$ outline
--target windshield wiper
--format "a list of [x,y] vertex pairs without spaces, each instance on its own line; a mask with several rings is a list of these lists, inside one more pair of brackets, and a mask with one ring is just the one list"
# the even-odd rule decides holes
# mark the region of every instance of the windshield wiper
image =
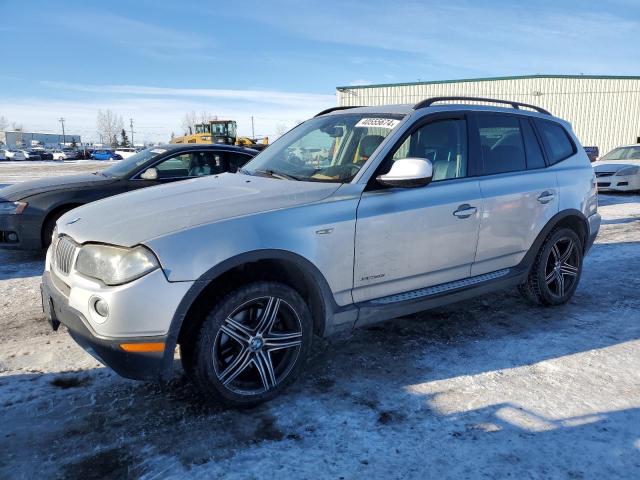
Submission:
[[292,180],[299,181],[300,179],[298,177],[284,173],[275,171],[270,169],[267,169],[263,170],[255,170],[254,173],[264,174],[273,178],[283,179],[288,180]]

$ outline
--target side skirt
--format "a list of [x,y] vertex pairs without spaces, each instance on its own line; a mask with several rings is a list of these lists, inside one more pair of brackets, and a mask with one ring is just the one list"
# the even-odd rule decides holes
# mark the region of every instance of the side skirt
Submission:
[[357,328],[453,303],[482,295],[487,293],[512,287],[522,283],[526,280],[528,269],[515,267],[511,269],[505,269],[474,277],[380,298],[358,304],[359,314],[354,327]]

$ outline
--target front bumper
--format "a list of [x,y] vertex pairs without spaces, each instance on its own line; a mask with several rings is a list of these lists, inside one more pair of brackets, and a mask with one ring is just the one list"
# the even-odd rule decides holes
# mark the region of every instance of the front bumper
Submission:
[[633,191],[640,190],[640,175],[631,175],[625,176],[610,175],[604,176],[597,177],[598,192],[617,191],[623,192],[626,191]]
[[41,290],[44,313],[47,319],[55,330],[61,324],[66,326],[72,338],[84,349],[102,363],[110,368],[123,377],[139,380],[160,380],[166,378],[170,375],[170,368],[165,359],[165,352],[128,352],[122,349],[121,344],[144,343],[165,343],[166,336],[141,337],[133,338],[109,338],[98,335],[92,328],[86,318],[82,313],[68,305],[68,298],[54,283],[51,272],[45,271],[42,278]]
[[[40,237],[41,225],[41,218],[39,221],[35,216],[29,215],[26,211],[23,214],[17,215],[0,214],[0,248],[4,249],[21,250],[42,250],[42,242]],[[12,232],[18,237],[17,241],[10,240],[9,236]]]

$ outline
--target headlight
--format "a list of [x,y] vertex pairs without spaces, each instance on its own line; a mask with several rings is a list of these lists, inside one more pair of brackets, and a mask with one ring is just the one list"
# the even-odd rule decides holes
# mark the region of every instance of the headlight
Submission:
[[619,170],[615,173],[616,176],[620,176],[635,175],[640,173],[640,167],[636,166],[629,166],[631,167],[626,167]]
[[28,205],[26,202],[12,202],[0,201],[0,214],[21,214]]
[[78,272],[87,276],[98,279],[107,285],[118,285],[126,283],[141,277],[158,268],[159,264],[154,254],[145,247],[139,246],[132,249],[111,246],[92,244],[88,244],[81,247],[75,266]]

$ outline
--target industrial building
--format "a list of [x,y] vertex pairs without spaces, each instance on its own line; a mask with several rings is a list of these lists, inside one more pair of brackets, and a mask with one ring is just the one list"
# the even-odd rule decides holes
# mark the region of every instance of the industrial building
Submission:
[[66,145],[70,145],[75,142],[78,145],[82,144],[80,135],[67,134],[63,136],[62,134],[56,134],[16,131],[0,131],[0,145],[10,148],[30,148],[36,146],[41,146],[50,148],[54,148]]
[[529,75],[470,79],[337,87],[338,106],[398,104],[413,104],[430,97],[445,96],[469,96],[511,100],[539,106],[572,123],[574,130],[584,146],[598,146],[601,155],[622,144],[640,143],[640,76],[545,75]]

